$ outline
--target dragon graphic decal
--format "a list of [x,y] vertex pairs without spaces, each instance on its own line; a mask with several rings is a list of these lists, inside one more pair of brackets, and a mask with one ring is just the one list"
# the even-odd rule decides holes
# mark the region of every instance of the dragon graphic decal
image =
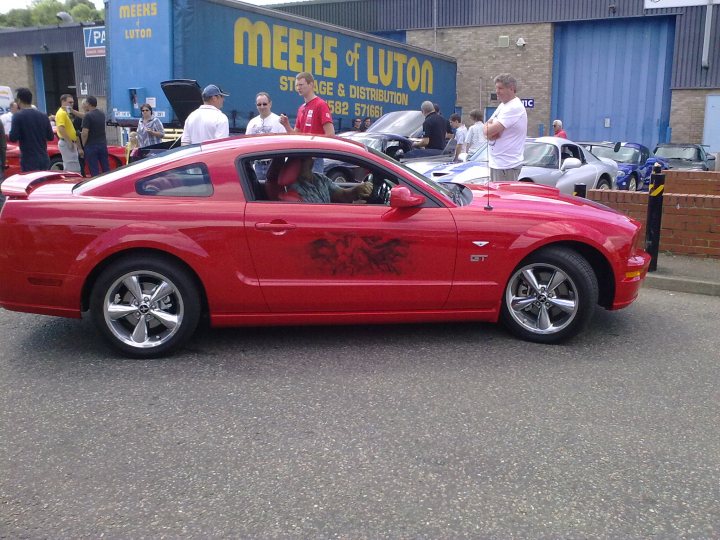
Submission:
[[389,273],[401,275],[401,265],[408,257],[410,251],[408,242],[395,238],[387,238],[377,235],[362,236],[340,235],[334,238],[324,238],[313,241],[310,245],[310,256],[313,261],[320,264],[333,275],[367,275]]

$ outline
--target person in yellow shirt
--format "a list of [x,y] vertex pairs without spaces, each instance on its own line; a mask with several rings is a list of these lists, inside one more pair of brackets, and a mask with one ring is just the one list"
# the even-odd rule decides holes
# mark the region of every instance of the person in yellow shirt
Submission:
[[73,114],[74,97],[68,93],[61,96],[61,105],[55,116],[55,120],[59,141],[58,145],[62,158],[64,171],[81,172],[79,158],[83,151],[79,141],[78,135],[70,115]]

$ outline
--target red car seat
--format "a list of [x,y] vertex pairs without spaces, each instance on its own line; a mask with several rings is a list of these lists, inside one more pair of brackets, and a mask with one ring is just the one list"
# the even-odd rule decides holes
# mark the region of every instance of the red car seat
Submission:
[[277,183],[279,189],[277,197],[278,200],[288,202],[297,202],[302,200],[300,196],[297,192],[288,190],[287,187],[297,181],[299,175],[302,167],[303,159],[295,158],[289,158],[278,175],[278,179]]

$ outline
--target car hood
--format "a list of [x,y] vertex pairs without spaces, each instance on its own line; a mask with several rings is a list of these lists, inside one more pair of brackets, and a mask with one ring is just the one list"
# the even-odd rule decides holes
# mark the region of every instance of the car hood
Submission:
[[419,110],[408,110],[404,111],[395,111],[385,114],[379,118],[367,129],[366,133],[383,133],[397,135],[405,137],[419,137],[421,133],[423,124],[425,117]]
[[549,213],[558,212],[558,203],[567,205],[567,208],[590,208],[614,214],[624,219],[631,219],[618,211],[595,201],[562,193],[557,188],[540,184],[521,182],[492,182],[485,186],[477,185],[467,186],[475,192],[471,206],[478,207],[485,207],[487,203],[486,195],[489,187],[491,200],[499,198],[506,199],[521,199],[525,202],[531,199],[536,204],[547,205]]
[[172,108],[179,123],[183,126],[189,114],[203,104],[202,97],[202,90],[196,80],[186,79],[176,79],[161,82],[160,85]]

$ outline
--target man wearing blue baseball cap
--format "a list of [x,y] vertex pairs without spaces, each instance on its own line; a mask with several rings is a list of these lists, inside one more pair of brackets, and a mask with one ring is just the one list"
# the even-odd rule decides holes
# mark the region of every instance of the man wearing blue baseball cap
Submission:
[[210,84],[204,88],[202,94],[203,104],[189,115],[185,122],[183,134],[181,138],[181,144],[185,145],[201,143],[208,140],[224,138],[229,136],[229,124],[227,116],[221,112],[225,97],[230,96],[216,85]]

